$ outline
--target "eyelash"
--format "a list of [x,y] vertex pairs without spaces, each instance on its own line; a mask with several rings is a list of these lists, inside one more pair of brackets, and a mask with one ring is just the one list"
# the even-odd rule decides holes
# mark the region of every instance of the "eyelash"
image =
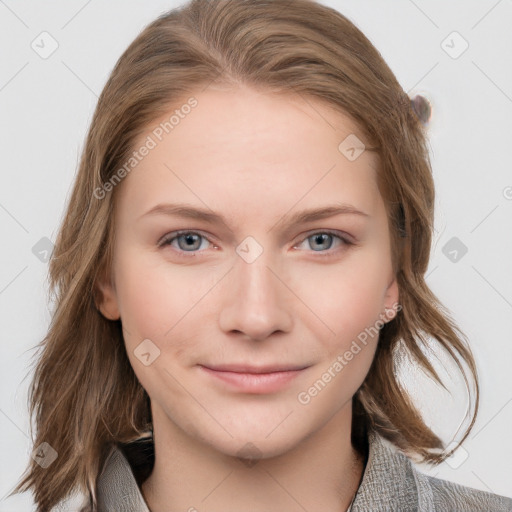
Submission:
[[[197,231],[183,230],[166,234],[158,245],[160,247],[168,246],[181,235],[188,234],[198,235],[210,243],[212,243],[209,238]],[[347,237],[341,235],[340,232],[327,229],[325,230],[316,231],[309,234],[305,237],[296,245],[300,245],[309,238],[315,236],[313,235],[326,234],[331,235],[337,238],[342,242],[342,246],[350,246],[355,245],[355,243],[347,239]],[[182,251],[184,250],[174,248],[175,253],[180,257],[188,258],[193,257],[197,257],[196,254],[204,251]],[[332,256],[340,250],[340,248],[336,249],[328,249],[324,251],[315,251],[311,250],[311,252],[317,253],[317,257],[323,258]]]

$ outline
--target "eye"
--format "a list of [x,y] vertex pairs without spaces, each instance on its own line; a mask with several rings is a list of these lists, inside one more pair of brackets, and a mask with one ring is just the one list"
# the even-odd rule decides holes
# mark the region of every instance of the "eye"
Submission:
[[[192,253],[201,251],[196,250],[202,246],[201,239],[209,242],[206,237],[197,232],[191,231],[180,231],[166,235],[158,245],[161,247],[169,245],[177,249],[178,255],[183,255],[180,251]],[[173,242],[175,241],[177,242],[177,247]]]
[[[179,256],[187,257],[189,252],[191,257],[194,253],[203,252],[199,250],[204,242],[211,243],[207,237],[195,231],[177,231],[164,236],[164,237],[158,244],[159,247],[171,246]],[[326,230],[316,232],[307,236],[299,245],[302,245],[307,242],[313,252],[327,253],[320,256],[328,256],[337,250],[330,250],[333,245],[333,241],[338,240],[338,247],[354,245],[346,236],[342,236],[337,231]],[[297,245],[293,248],[300,247]]]
[[302,242],[303,245],[307,241],[314,252],[327,252],[329,253],[324,255],[327,256],[331,254],[336,251],[327,251],[333,246],[333,239],[337,239],[340,243],[337,246],[348,246],[354,244],[346,237],[341,235],[334,231],[328,230],[324,231],[319,231],[312,234],[305,238]]

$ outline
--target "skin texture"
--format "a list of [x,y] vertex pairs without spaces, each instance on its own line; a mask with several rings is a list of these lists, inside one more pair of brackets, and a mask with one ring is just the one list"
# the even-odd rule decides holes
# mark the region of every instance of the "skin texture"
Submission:
[[[350,133],[360,134],[350,119],[316,99],[259,91],[243,86],[231,89],[211,86],[194,94],[199,104],[153,148],[119,186],[115,215],[116,236],[112,280],[99,284],[104,296],[100,308],[105,318],[122,320],[127,353],[136,375],[151,398],[155,440],[155,470],[141,488],[151,510],[250,511],[346,510],[359,484],[365,466],[350,442],[353,395],[363,382],[375,353],[378,336],[369,337],[367,342],[306,405],[298,400],[351,345],[360,333],[377,323],[398,301],[398,288],[392,272],[389,227],[384,203],[376,184],[377,155],[367,150],[352,162],[337,148]],[[241,392],[206,373],[200,366],[229,363],[299,365],[308,367],[278,391],[263,393]],[[223,214],[228,226],[163,214],[144,214],[158,204],[179,202]],[[367,216],[348,213],[287,227],[288,217],[304,209],[344,203],[363,211]],[[150,354],[160,354],[146,367],[135,353],[144,339],[151,339]],[[188,239],[172,233],[186,229],[202,236]],[[141,144],[162,119],[170,119],[167,113],[139,137]],[[321,239],[322,230],[337,230],[337,234]],[[239,254],[255,256],[261,248],[260,256],[249,262]],[[157,245],[167,234],[171,245]],[[252,237],[249,245],[240,244],[248,237]],[[249,252],[236,252],[242,246]]]

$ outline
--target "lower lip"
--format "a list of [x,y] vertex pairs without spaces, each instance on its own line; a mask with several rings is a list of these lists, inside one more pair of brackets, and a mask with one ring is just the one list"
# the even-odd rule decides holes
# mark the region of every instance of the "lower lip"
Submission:
[[252,373],[240,373],[225,371],[218,371],[202,366],[200,366],[206,373],[224,382],[240,391],[248,393],[272,393],[281,390],[305,369],[300,370],[284,371],[277,372],[256,374]]

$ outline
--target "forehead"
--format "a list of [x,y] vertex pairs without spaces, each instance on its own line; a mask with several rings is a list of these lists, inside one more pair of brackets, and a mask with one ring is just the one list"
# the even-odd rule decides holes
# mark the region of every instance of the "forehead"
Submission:
[[[354,137],[362,142],[364,137],[353,120],[323,101],[293,93],[276,93],[243,87],[231,88],[210,86],[206,89],[184,97],[146,127],[133,146],[136,151],[150,138],[152,147],[123,182],[122,193],[130,203],[149,208],[159,201],[189,199],[210,205],[219,204],[231,206],[234,211],[242,209],[249,211],[252,204],[258,212],[279,203],[280,207],[291,206],[298,201],[312,201],[316,204],[321,199],[358,201],[361,208],[371,209],[378,195],[376,182],[377,154],[365,150],[354,160],[350,160],[339,146]],[[196,105],[192,108],[182,108],[188,100],[193,97]]]

